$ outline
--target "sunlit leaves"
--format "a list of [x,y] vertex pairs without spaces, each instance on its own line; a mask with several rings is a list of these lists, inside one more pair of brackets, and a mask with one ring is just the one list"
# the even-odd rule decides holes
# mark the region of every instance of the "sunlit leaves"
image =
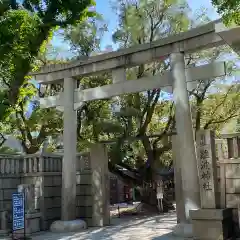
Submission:
[[213,5],[216,6],[219,14],[223,15],[223,19],[226,25],[230,25],[235,24],[240,25],[240,1],[238,0],[212,0]]
[[37,17],[23,10],[14,11],[10,10],[1,18],[0,29],[0,81],[3,87],[1,90],[2,92],[0,96],[1,102],[0,106],[1,118],[2,119],[10,113],[12,108],[14,109],[14,105],[11,101],[9,94],[10,88],[13,92],[15,88],[16,89],[20,81],[21,81],[18,91],[18,97],[15,102],[16,103],[35,93],[35,91],[28,82],[29,77],[25,76],[20,80],[17,71],[24,71],[26,66],[21,65],[21,61],[27,61],[30,57],[30,53],[31,37],[34,37],[35,28],[38,23]]
[[0,3],[0,70],[0,81],[4,82],[5,88],[0,95],[0,118],[3,119],[9,112],[9,108],[14,107],[18,100],[20,92],[20,89],[26,79],[27,74],[32,70],[35,70],[32,64],[39,53],[43,51],[53,31],[58,27],[66,27],[71,24],[84,20],[85,18],[94,14],[94,13],[87,8],[95,3],[91,0],[73,0],[69,1],[47,0],[25,0],[20,3],[22,4],[15,4],[16,1],[5,0]]
[[26,113],[28,109],[17,106],[17,108],[12,111],[10,116],[5,119],[3,126],[2,132],[5,134],[9,134],[13,135],[18,139],[19,139],[22,144],[23,148],[26,153],[34,153],[38,151],[43,143],[47,137],[54,137],[62,132],[62,113],[54,109],[42,109],[38,106],[33,109],[29,117]]
[[126,107],[128,108],[124,108],[120,109],[120,111],[115,113],[116,116],[123,117],[139,117],[141,116],[141,112],[139,110],[132,107]]
[[188,4],[184,1],[173,0],[157,1],[151,1],[141,0],[133,2],[125,0],[127,1],[119,1],[119,27],[113,35],[113,41],[120,43],[124,47],[131,45],[139,44],[153,41],[170,35],[179,32],[184,31],[188,29],[190,24],[189,19],[187,15],[189,11]]
[[221,130],[222,127],[228,122],[232,119],[236,117],[240,114],[239,110],[240,108],[240,88],[239,84],[232,84],[234,85],[226,86],[224,87],[223,91],[215,94],[211,94],[207,96],[202,107],[202,119],[201,124],[203,128],[211,128],[215,130]]
[[110,121],[108,122],[104,121],[106,122],[100,122],[98,126],[100,130],[101,131],[107,133],[122,133],[124,129],[123,128],[118,122],[111,121],[110,123]]
[[101,15],[97,14],[96,15],[96,16],[87,20],[70,27],[66,29],[65,34],[65,40],[70,41],[71,49],[77,56],[89,56],[90,54],[98,52],[100,49],[100,42],[102,38],[104,33],[107,31],[107,27]]

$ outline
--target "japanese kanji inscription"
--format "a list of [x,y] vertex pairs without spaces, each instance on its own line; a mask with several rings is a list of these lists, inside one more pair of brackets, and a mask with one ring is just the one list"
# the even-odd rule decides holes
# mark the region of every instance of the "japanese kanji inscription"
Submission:
[[216,206],[215,180],[216,176],[216,171],[215,173],[216,167],[215,147],[214,140],[214,133],[209,130],[201,130],[197,132],[197,141],[198,163],[198,167],[199,179],[201,199],[201,207],[204,208],[215,208]]

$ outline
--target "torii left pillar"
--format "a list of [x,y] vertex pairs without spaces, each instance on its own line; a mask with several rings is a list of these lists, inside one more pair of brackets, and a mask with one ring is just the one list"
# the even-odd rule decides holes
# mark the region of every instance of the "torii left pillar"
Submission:
[[74,108],[74,93],[76,84],[74,79],[70,78],[64,78],[64,103],[63,107],[64,127],[63,141],[64,145],[64,152],[62,166],[62,192],[61,221],[57,221],[53,222],[50,228],[51,232],[74,232],[79,231],[84,228],[86,228],[86,223],[80,219],[76,220],[76,156],[77,134],[77,120],[76,111]]
[[64,132],[63,136],[64,150],[64,154],[62,168],[62,214],[61,218],[65,221],[76,220],[76,155],[77,133],[77,123],[76,112],[74,109],[74,100],[75,80],[72,78],[65,78],[64,81]]

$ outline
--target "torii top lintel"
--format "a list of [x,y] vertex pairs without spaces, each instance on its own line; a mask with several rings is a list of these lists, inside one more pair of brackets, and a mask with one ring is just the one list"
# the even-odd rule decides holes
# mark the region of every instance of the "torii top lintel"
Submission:
[[52,82],[56,82],[65,78],[96,74],[100,72],[106,72],[118,68],[125,68],[151,62],[158,59],[168,57],[172,52],[176,51],[176,46],[179,51],[190,53],[202,49],[214,47],[226,44],[230,45],[239,55],[240,51],[240,27],[234,27],[228,28],[224,26],[220,19],[207,24],[176,35],[165,38],[146,44],[138,45],[133,47],[91,57],[83,61],[79,60],[71,62],[72,63],[62,64],[50,65],[41,69],[39,72],[30,73],[39,83],[48,84]]

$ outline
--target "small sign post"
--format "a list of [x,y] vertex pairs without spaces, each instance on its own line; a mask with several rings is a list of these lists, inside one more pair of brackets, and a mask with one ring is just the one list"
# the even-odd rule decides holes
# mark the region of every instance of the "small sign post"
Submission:
[[26,239],[25,228],[25,198],[24,193],[14,193],[12,196],[12,209],[13,213],[12,226],[12,238],[15,239],[14,236],[14,232],[18,230],[22,230],[23,228],[24,233],[23,238],[19,238],[22,239]]

